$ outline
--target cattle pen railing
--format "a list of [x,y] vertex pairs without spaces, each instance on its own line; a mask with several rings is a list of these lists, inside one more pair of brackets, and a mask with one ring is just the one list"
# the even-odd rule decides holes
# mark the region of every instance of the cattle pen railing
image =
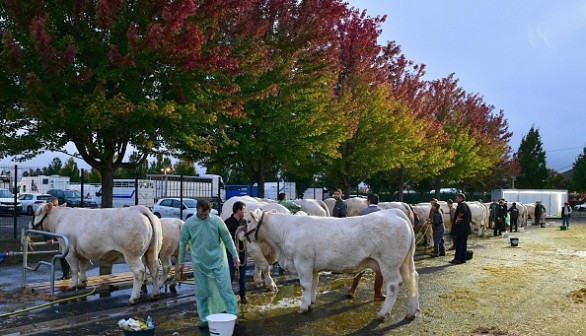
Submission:
[[[23,228],[21,236],[21,252],[10,252],[11,255],[17,255],[22,254],[23,258],[22,277],[22,287],[24,288],[27,284],[27,271],[37,271],[41,265],[50,266],[50,295],[54,296],[55,284],[55,263],[59,258],[63,258],[68,254],[69,248],[69,241],[67,237],[62,234],[30,229],[26,230],[26,232]],[[52,239],[57,238],[59,242],[60,250],[53,250],[35,251],[28,249],[34,246],[42,245],[46,246],[48,242],[33,242],[29,237],[33,234],[37,234]],[[28,255],[32,255],[34,254],[54,254],[50,262],[46,261],[39,261],[35,266],[28,266]]]

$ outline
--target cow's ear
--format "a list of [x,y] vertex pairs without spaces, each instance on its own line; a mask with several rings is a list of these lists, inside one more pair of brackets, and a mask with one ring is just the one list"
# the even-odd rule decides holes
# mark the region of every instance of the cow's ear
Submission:
[[260,209],[257,209],[253,210],[250,214],[253,219],[258,222],[259,220],[259,213]]

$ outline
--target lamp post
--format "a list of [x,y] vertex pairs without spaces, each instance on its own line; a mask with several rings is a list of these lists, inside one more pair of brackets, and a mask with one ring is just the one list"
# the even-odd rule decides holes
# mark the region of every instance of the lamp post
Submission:
[[167,197],[168,196],[167,193],[168,189],[167,191],[168,182],[167,173],[171,171],[171,168],[169,167],[165,167],[161,169],[161,173],[162,171],[164,173],[164,177],[165,183],[164,193],[163,197]]

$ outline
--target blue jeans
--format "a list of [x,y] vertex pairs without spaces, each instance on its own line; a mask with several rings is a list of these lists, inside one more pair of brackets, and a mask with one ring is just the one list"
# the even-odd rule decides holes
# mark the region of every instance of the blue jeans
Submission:
[[567,215],[563,215],[562,218],[563,222],[562,223],[563,226],[569,226],[570,215],[569,214]]
[[[241,264],[239,267],[239,295],[243,298],[246,294],[246,262],[247,258],[246,255],[246,251],[241,251],[238,253]],[[235,275],[235,268],[232,255],[227,251],[227,256],[229,267],[231,283],[234,281]]]

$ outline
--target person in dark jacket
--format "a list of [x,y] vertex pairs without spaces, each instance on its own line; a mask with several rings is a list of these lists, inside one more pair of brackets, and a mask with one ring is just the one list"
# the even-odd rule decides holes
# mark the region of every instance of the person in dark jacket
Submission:
[[510,231],[513,232],[517,232],[518,230],[518,222],[519,210],[516,205],[516,202],[513,202],[511,208],[509,209],[508,210],[510,218]]
[[496,221],[494,229],[494,236],[501,235],[503,231],[506,231],[505,223],[505,219],[507,214],[507,207],[503,199],[499,200],[498,205],[496,209]]
[[[248,300],[246,296],[246,282],[245,278],[246,272],[246,262],[247,258],[244,243],[237,240],[236,235],[237,231],[241,230],[246,232],[246,221],[243,219],[246,212],[246,204],[240,201],[236,201],[232,206],[233,214],[225,220],[225,223],[234,241],[235,241],[241,263],[239,267],[239,286],[240,304],[247,304]],[[231,254],[227,252],[231,283],[235,280],[235,268]]]
[[430,256],[433,257],[445,256],[445,248],[444,241],[443,237],[445,229],[444,225],[443,216],[440,210],[440,203],[432,203],[432,210],[433,212],[432,217],[433,237],[434,243],[434,250]]
[[572,211],[572,210],[570,206],[567,202],[565,202],[563,207],[562,208],[562,226],[564,226],[569,227],[569,223]]
[[336,189],[333,194],[333,196],[336,201],[333,208],[332,217],[336,217],[341,218],[346,217],[348,216],[347,211],[347,207],[345,203],[341,198],[342,192],[340,189]]
[[467,243],[468,237],[471,232],[470,224],[471,222],[471,213],[469,208],[465,201],[465,196],[463,193],[459,193],[456,198],[457,206],[455,213],[455,222],[453,226],[453,232],[456,237],[456,250],[454,259],[449,262],[453,264],[461,264],[466,263],[467,249]]

